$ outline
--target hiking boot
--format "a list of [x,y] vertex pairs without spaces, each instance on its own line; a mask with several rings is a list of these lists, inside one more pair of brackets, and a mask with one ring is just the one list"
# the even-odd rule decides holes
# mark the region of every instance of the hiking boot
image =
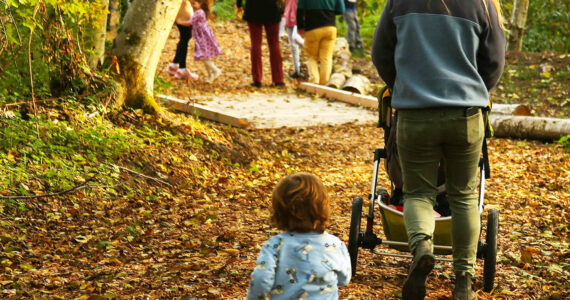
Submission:
[[455,287],[453,293],[453,300],[471,300],[476,298],[476,294],[472,289],[472,275],[469,273],[464,271],[462,272],[456,272],[455,275],[456,276],[455,283]]
[[262,85],[262,83],[258,81],[255,81],[251,83],[250,86],[253,87],[260,88]]
[[434,266],[435,258],[433,254],[433,246],[431,237],[426,237],[425,239],[418,242],[414,252],[414,256],[410,270],[402,291],[402,299],[408,300],[425,299],[426,289],[425,283],[427,278]]

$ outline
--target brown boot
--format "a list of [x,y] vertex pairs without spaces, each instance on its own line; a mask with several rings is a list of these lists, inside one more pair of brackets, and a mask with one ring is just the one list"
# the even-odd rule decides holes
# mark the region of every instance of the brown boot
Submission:
[[435,258],[433,254],[433,245],[430,237],[427,238],[418,242],[414,252],[414,256],[410,270],[402,291],[402,299],[407,300],[425,299],[426,289],[425,284],[427,277],[433,268],[434,266]]
[[469,273],[464,271],[462,272],[456,272],[455,275],[456,276],[455,283],[455,287],[453,293],[453,300],[471,300],[476,298],[476,294],[472,289],[472,275]]

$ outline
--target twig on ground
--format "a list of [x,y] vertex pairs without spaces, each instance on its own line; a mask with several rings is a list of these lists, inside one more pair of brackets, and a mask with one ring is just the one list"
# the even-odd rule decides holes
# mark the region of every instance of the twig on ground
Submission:
[[74,187],[61,191],[53,193],[36,195],[28,195],[6,196],[0,196],[0,199],[31,199],[38,198],[51,197],[58,196],[77,190],[86,188],[91,186],[86,183],[90,181],[89,179],[83,184],[74,186]]
[[167,182],[157,178],[146,175],[128,168],[120,166],[115,164],[111,164],[111,165],[121,169],[125,170],[141,177],[156,181],[160,183],[164,184],[168,186],[172,186],[171,184]]

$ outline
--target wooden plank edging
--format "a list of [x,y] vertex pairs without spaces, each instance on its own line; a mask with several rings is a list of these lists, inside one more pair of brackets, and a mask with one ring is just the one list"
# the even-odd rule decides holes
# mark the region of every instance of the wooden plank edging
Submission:
[[155,96],[161,99],[167,100],[167,105],[176,109],[180,111],[194,115],[198,117],[221,123],[228,124],[240,128],[246,128],[250,126],[250,122],[246,118],[242,118],[230,115],[224,112],[207,107],[206,106],[190,102],[189,100],[184,100],[176,98],[171,96],[163,95],[157,95]]
[[324,97],[329,98],[348,103],[369,108],[378,109],[378,102],[376,97],[368,96],[337,89],[329,87],[311,83],[304,82],[300,84],[300,88],[308,92],[317,94]]

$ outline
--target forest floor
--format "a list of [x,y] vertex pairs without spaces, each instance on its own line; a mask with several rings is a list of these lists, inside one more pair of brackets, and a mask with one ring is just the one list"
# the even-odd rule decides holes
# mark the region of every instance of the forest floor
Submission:
[[[121,172],[116,186],[106,189],[83,189],[58,197],[33,199],[23,204],[26,210],[4,205],[0,211],[0,298],[93,299],[125,298],[144,299],[239,299],[244,298],[260,246],[278,231],[269,224],[270,195],[275,184],[286,175],[301,171],[312,172],[322,179],[331,196],[332,218],[328,231],[347,243],[352,198],[369,194],[372,171],[372,150],[383,145],[383,132],[372,124],[351,124],[289,128],[243,130],[208,122],[198,123],[181,114],[171,114],[178,127],[135,112],[127,111],[111,119],[114,125],[131,131],[149,126],[163,133],[162,139],[145,138],[144,146],[125,155],[115,163],[132,171]],[[570,260],[568,220],[570,216],[570,152],[557,143],[492,138],[489,143],[492,177],[487,181],[483,227],[489,207],[500,211],[496,288],[489,294],[482,291],[482,262],[478,260],[474,286],[480,299],[566,299],[570,297]],[[225,73],[213,83],[177,81],[162,71],[173,57],[177,33],[174,29],[164,51],[156,84],[158,92],[186,98],[201,95],[267,93],[297,93],[298,80],[287,80],[287,88],[251,88],[247,27],[243,23],[217,22],[211,25],[225,54],[214,60]],[[531,107],[538,116],[568,117],[569,56],[552,53],[510,53],[507,71],[494,99],[498,102],[514,99]],[[409,265],[409,259],[381,257],[361,249],[356,274],[348,286],[340,288],[340,299],[398,299]],[[427,299],[450,299],[453,284],[450,263],[438,263],[427,284]],[[368,59],[357,59],[356,64],[376,85],[381,83]],[[264,84],[269,84],[269,62],[264,48]],[[192,62],[190,50],[189,67],[204,77],[204,67]],[[389,182],[385,172],[379,171],[379,186],[389,188]],[[285,73],[291,72],[287,47],[283,47]],[[373,230],[383,238],[381,225],[377,222]]]

